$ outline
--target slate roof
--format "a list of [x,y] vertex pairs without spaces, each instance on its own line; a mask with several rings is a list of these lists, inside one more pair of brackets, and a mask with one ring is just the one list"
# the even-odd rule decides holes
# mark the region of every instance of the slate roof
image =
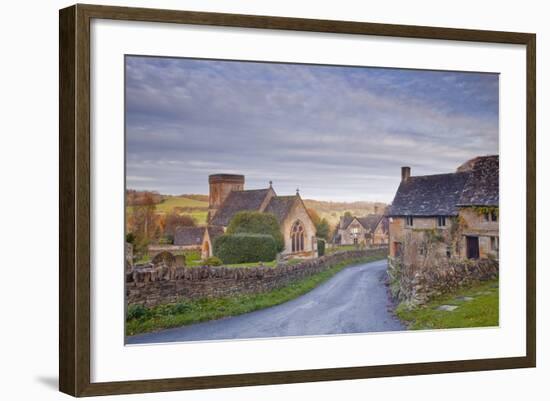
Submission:
[[205,230],[205,227],[189,227],[186,226],[182,227],[177,227],[174,237],[174,245],[187,246],[201,246]]
[[472,165],[470,175],[464,187],[462,195],[459,201],[460,206],[499,206],[499,156],[486,156],[475,158],[470,161]]
[[412,176],[400,184],[389,211],[388,216],[403,216],[407,215],[420,216],[433,216],[444,215],[451,216],[458,215],[457,203],[458,204],[465,184],[470,174],[469,172],[454,173],[422,176]]
[[293,195],[291,196],[274,196],[270,201],[265,210],[266,213],[271,213],[275,215],[280,225],[284,220],[290,211],[292,206],[297,198],[297,195]]
[[234,191],[231,192],[224,201],[216,213],[210,223],[215,226],[228,226],[231,219],[237,212],[244,211],[258,211],[269,192],[270,188],[265,189]]
[[347,228],[355,218],[354,216],[341,216],[340,219],[340,228],[343,229],[347,229]]
[[376,214],[372,214],[364,217],[358,217],[357,219],[365,229],[369,231],[374,232],[380,221],[383,217],[383,215]]
[[418,216],[458,215],[458,206],[499,206],[499,159],[497,155],[479,157],[469,160],[459,167],[456,173],[421,176],[411,176],[405,182],[401,182],[391,206],[387,214],[389,216],[403,216],[407,215]]

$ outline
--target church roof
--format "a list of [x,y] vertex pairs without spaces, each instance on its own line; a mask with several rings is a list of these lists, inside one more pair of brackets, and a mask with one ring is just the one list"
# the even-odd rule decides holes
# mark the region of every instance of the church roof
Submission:
[[298,197],[296,194],[291,196],[276,196],[272,197],[270,201],[265,210],[266,213],[271,213],[275,215],[279,223],[282,223],[290,211],[295,201]]
[[228,226],[231,219],[237,212],[244,211],[258,211],[271,189],[267,188],[265,189],[249,190],[237,191],[233,191],[229,194],[211,220],[211,224],[217,226]]
[[211,243],[212,242],[218,237],[224,234],[224,228],[220,226],[208,226],[207,228]]
[[186,246],[190,246],[194,245],[199,246],[201,245],[205,230],[205,227],[193,227],[184,226],[180,227],[177,227],[174,237],[174,245]]

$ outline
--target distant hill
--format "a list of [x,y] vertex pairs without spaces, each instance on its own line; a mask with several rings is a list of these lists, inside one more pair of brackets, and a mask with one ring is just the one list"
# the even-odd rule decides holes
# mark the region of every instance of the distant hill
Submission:
[[364,216],[375,213],[375,208],[378,207],[378,213],[382,213],[387,205],[387,204],[380,202],[369,202],[365,201],[349,202],[341,202],[321,201],[308,199],[304,199],[305,207],[315,210],[321,218],[325,218],[333,228],[337,225],[341,216],[343,216],[345,212],[349,212],[355,216]]
[[[208,195],[197,194],[165,195],[155,193],[156,209],[158,213],[168,213],[174,210],[179,213],[191,215],[201,225],[206,224],[206,219],[208,211]],[[309,199],[305,199],[304,202],[307,208],[315,210],[320,217],[326,219],[333,228],[337,225],[341,216],[348,211],[353,215],[359,216],[363,216],[374,213],[376,205],[380,214],[387,205],[380,202],[369,202],[365,201],[351,202],[341,202],[321,201]],[[128,207],[132,207],[132,201],[136,201],[140,199],[146,191],[130,191]]]

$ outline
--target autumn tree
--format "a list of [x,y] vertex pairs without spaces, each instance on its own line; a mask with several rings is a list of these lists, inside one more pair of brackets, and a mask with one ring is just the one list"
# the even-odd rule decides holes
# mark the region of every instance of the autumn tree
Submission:
[[162,223],[164,235],[174,237],[176,232],[176,228],[183,226],[191,227],[196,226],[196,222],[191,216],[187,215],[181,215],[174,211],[172,211],[165,216]]

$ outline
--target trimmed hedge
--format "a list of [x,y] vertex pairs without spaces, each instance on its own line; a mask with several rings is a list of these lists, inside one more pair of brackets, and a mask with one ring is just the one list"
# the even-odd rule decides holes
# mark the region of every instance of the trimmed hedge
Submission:
[[254,234],[241,233],[237,234],[225,234],[215,239],[213,246],[213,251],[214,255],[222,260],[226,264],[232,264],[258,262],[268,262],[276,259],[277,249],[277,244],[275,240],[271,235],[261,234]]
[[284,248],[284,239],[281,232],[280,226],[274,214],[251,211],[243,211],[235,214],[231,220],[226,232],[226,234],[238,234],[242,233],[251,234],[263,234],[272,236],[276,242],[277,252],[281,252]]
[[317,247],[318,255],[319,257],[325,255],[325,241],[321,239],[318,239],[317,242]]

